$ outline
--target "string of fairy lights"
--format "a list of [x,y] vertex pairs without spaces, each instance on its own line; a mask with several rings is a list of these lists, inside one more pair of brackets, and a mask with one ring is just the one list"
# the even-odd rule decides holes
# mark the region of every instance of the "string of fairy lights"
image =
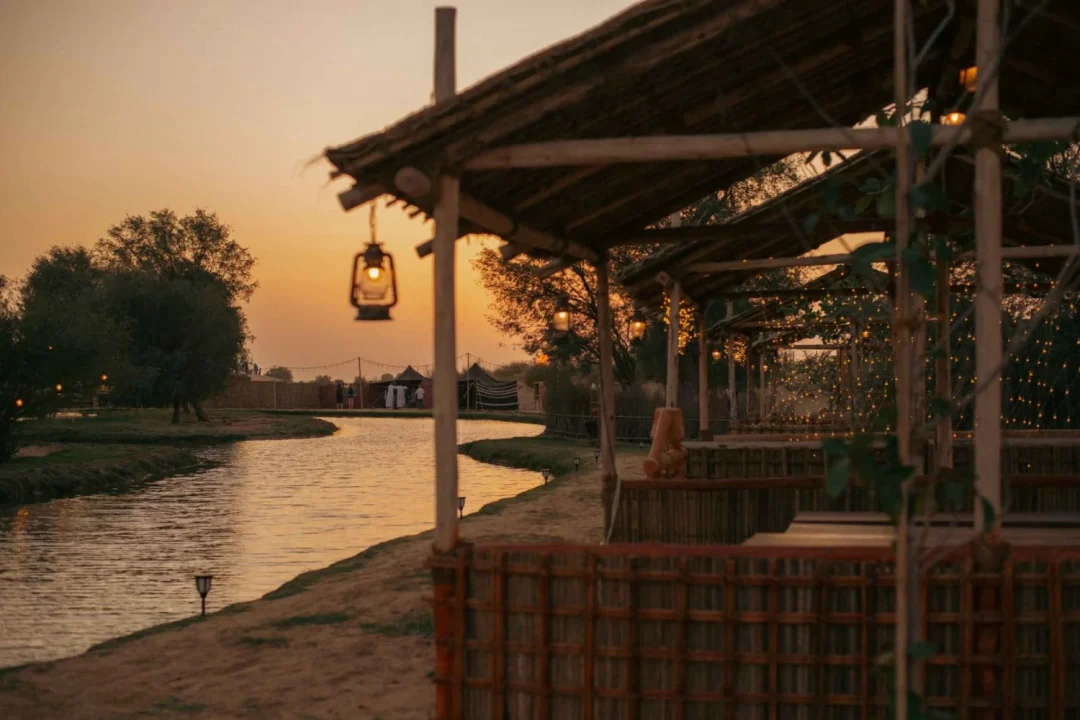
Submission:
[[[866,430],[893,405],[894,375],[892,342],[885,326],[859,330],[858,319],[883,315],[889,298],[883,295],[855,297],[841,293],[828,293],[800,314],[800,320],[812,322],[814,317],[828,317],[830,322],[813,325],[817,334],[838,350],[798,350],[798,345],[776,351],[766,364],[766,382],[772,401],[765,420],[779,424],[804,425],[842,423]],[[1080,428],[1074,392],[1080,379],[1080,315],[1077,311],[1075,293],[1068,292],[1058,307],[1033,329],[1029,342],[1007,359],[1002,371],[1002,428],[1035,430]],[[974,371],[975,325],[970,308],[974,297],[970,291],[951,294],[950,343],[952,398],[960,398],[972,392],[978,381]],[[1003,303],[1003,320],[1007,331],[1033,315],[1042,299],[1028,295],[1010,295]],[[925,387],[924,406],[929,420],[930,397],[935,393],[934,361],[927,353],[918,372]],[[961,431],[972,429],[972,408],[964,407],[953,414],[954,430]],[[1031,268],[1006,262],[1006,272],[1011,280],[1029,281],[1033,274]],[[961,284],[973,280],[973,268],[968,264],[955,268],[951,282]],[[937,331],[933,323],[927,347],[932,347]],[[745,350],[737,348],[740,362]]]

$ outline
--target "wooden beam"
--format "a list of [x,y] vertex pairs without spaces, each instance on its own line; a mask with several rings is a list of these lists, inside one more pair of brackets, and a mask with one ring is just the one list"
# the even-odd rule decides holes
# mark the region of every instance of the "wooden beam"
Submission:
[[617,473],[615,461],[615,394],[613,362],[613,333],[609,281],[609,263],[606,256],[595,267],[597,278],[598,341],[600,360],[600,442],[602,465],[602,495],[604,526],[604,539],[610,537],[613,510],[612,503],[614,490],[617,483]]
[[854,256],[850,254],[834,254],[808,257],[784,258],[748,259],[732,261],[694,263],[684,268],[686,273],[712,273],[757,270],[797,267],[804,267],[849,264]]
[[[593,250],[573,240],[566,240],[518,223],[508,216],[465,194],[461,194],[459,208],[460,216],[509,242],[558,254],[566,254],[595,263],[599,255]],[[409,167],[399,169],[394,178],[396,188],[407,197],[420,201],[430,200],[433,186],[430,178],[418,169]]]
[[504,262],[508,262],[518,256],[526,252],[526,250],[520,246],[510,243],[506,243],[499,248],[499,252]]
[[[439,191],[434,203],[435,232],[434,245],[434,370],[433,378],[436,493],[435,531],[434,544],[436,552],[448,553],[454,549],[458,541],[457,413],[458,407],[456,356],[455,265],[455,244],[458,237],[459,209],[459,180],[447,174],[437,178]],[[441,7],[436,9],[434,79],[436,103],[452,100],[456,93],[455,46],[456,9]],[[425,178],[429,184],[425,196],[430,194],[431,182]]]
[[[1002,502],[1001,491],[1001,376],[1002,348],[1001,309],[1002,261],[1005,254],[1002,249],[1001,158],[993,147],[978,147],[975,152],[974,212],[976,225],[976,264],[980,290],[975,297],[975,392],[974,425],[975,445],[974,460],[977,492],[993,507],[994,517],[992,524],[982,509],[982,503],[977,504],[976,528],[987,531],[1000,526]],[[1000,45],[999,0],[978,0],[976,34],[976,66],[991,69],[997,64],[1002,49]],[[984,72],[977,76],[976,97],[982,98],[977,112],[992,114],[999,111],[998,73]]]
[[[482,152],[463,163],[466,170],[490,170],[625,163],[721,160],[742,157],[783,156],[797,152],[888,149],[896,147],[898,135],[896,128],[822,128],[803,130],[782,130],[708,135],[654,136],[552,141],[507,146]],[[1006,128],[1003,139],[1007,143],[1076,139],[1080,133],[1080,118],[1066,117],[1015,121]],[[935,146],[965,144],[972,139],[972,129],[966,124],[959,126],[934,126],[930,143]]]
[[349,211],[378,198],[387,192],[382,184],[374,184],[360,185],[358,184],[338,194],[338,198],[341,205],[345,211]]

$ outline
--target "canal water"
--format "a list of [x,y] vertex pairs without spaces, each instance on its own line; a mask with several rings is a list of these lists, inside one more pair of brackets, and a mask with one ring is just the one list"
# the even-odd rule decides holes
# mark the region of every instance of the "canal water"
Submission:
[[[194,614],[200,605],[193,578],[196,573],[214,574],[207,610],[257,598],[301,573],[347,558],[374,544],[429,528],[434,524],[433,493],[434,482],[433,423],[432,419],[332,418],[340,431],[326,438],[243,442],[202,451],[219,465],[203,471],[168,478],[125,493],[93,495],[22,506],[0,514],[0,667],[74,655],[103,640]],[[459,486],[467,514],[493,501],[517,494],[542,482],[539,473],[489,465],[459,456]],[[542,425],[463,420],[458,423],[459,442],[538,435]]]

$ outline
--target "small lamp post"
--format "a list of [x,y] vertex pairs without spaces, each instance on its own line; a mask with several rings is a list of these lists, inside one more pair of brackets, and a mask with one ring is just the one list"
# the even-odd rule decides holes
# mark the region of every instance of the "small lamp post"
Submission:
[[576,456],[573,459],[575,470],[576,471],[580,469],[581,458]]
[[544,481],[546,485],[551,474],[550,469],[545,468],[541,471]]
[[600,452],[601,452],[599,448],[597,448],[593,450],[595,464],[596,462],[597,466],[599,462]]
[[382,246],[376,242],[370,242],[363,253],[359,253],[354,257],[353,278],[350,299],[351,304],[357,309],[357,321],[383,321],[391,319],[390,310],[398,301],[395,270],[392,256],[382,250]]
[[552,328],[555,333],[559,335],[564,335],[570,332],[571,324],[571,318],[569,300],[567,296],[563,295],[558,298],[552,316]]
[[459,519],[463,517],[463,509],[465,505],[466,500],[466,496],[458,496],[457,501],[459,513]]
[[210,591],[213,577],[212,575],[196,575],[195,578],[196,588],[201,598],[201,614],[204,618],[206,614],[206,597]]

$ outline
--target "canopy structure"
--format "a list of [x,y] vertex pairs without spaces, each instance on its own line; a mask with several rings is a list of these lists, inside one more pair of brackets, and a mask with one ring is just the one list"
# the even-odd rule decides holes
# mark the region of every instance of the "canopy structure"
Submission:
[[[902,259],[913,236],[959,225],[973,230],[980,283],[974,304],[980,390],[975,400],[975,468],[979,493],[992,509],[1001,509],[1001,272],[1005,241],[1046,246],[1017,248],[1016,257],[1077,255],[1069,199],[1014,219],[1003,206],[1002,146],[1026,142],[1080,139],[1080,4],[1074,2],[1010,3],[1004,14],[999,0],[645,0],[591,31],[527,58],[458,95],[455,77],[455,10],[436,9],[434,104],[373,135],[325,151],[336,176],[350,176],[356,184],[338,196],[346,211],[385,195],[434,219],[434,237],[417,251],[434,255],[436,554],[447,559],[458,548],[455,368],[455,240],[474,231],[502,237],[507,262],[522,253],[551,258],[550,273],[582,259],[594,265],[600,378],[600,430],[606,538],[612,529],[610,493],[616,491],[614,389],[608,250],[619,245],[663,243],[673,247],[621,278],[640,301],[669,310],[667,406],[677,402],[680,308],[685,300],[695,305],[703,329],[705,302],[745,281],[746,271],[807,263],[797,257],[846,232],[890,229],[896,241],[895,297],[891,314],[896,363],[897,453],[902,463],[912,463],[913,362],[922,310],[916,307]],[[728,188],[777,159],[800,152],[864,151],[821,177],[721,226],[655,229],[657,222],[708,194]],[[832,178],[845,177],[849,203],[860,178],[871,172],[891,181],[896,215],[855,227],[825,218],[808,234],[803,221]],[[460,675],[452,682],[455,582],[460,589],[465,566],[435,562],[437,717],[450,717],[461,698]],[[904,110],[923,87],[936,107],[919,143],[932,152],[917,165],[907,113],[896,112],[895,126],[856,126],[891,105]],[[896,657],[906,657],[909,550],[906,516],[901,513],[896,555]],[[942,188],[950,204],[940,216],[915,217],[910,194],[921,178]],[[961,98],[970,117],[959,126],[939,124],[940,111]],[[897,716],[907,715],[906,663],[897,664]],[[973,97],[961,85],[960,72],[978,66]],[[990,530],[999,514],[980,507],[975,526]],[[705,338],[700,338],[699,384],[706,386]],[[930,311],[947,319],[947,291]],[[954,157],[953,149],[967,145],[973,158]],[[699,425],[707,429],[707,403],[702,403]],[[939,438],[952,438],[946,422]]]
[[429,379],[416,370],[409,364],[395,379],[396,382],[409,383],[420,383]]

